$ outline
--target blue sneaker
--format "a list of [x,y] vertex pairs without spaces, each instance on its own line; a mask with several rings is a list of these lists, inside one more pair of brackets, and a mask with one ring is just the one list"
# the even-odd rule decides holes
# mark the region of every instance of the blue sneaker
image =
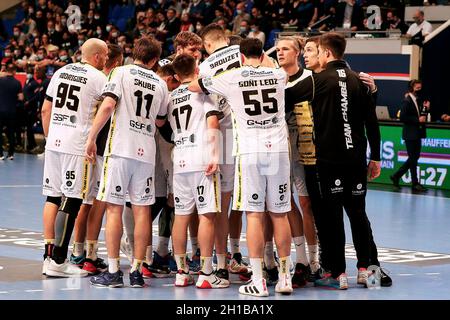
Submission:
[[197,274],[199,273],[201,269],[200,262],[200,249],[197,249],[196,253],[192,257],[192,259],[187,258],[187,262],[189,266],[189,272],[192,274]]
[[137,270],[133,271],[135,272],[130,273],[129,277],[130,279],[130,286],[134,288],[142,288],[146,285],[145,284],[142,273],[141,273]]
[[75,256],[72,254],[71,253],[70,259],[70,263],[75,265],[81,268],[83,267],[84,263],[86,260],[86,252],[83,253],[83,254],[79,256]]
[[118,271],[114,273],[109,273],[109,271],[106,271],[96,276],[93,276],[90,280],[91,285],[101,287],[108,287],[113,288],[122,287],[124,286],[123,279],[123,274],[121,270]]
[[324,277],[314,282],[315,286],[321,287],[338,290],[344,290],[348,289],[348,279],[346,274],[342,273],[339,277],[335,278],[333,278],[329,273],[324,275]]
[[173,273],[177,273],[178,271],[177,265],[175,260],[172,254],[169,254],[169,268],[172,274]]

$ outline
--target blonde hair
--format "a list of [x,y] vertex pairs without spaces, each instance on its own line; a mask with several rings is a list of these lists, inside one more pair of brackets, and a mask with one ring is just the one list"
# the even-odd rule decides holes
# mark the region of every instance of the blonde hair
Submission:
[[304,47],[306,39],[300,36],[297,36],[294,35],[290,36],[283,36],[277,39],[277,44],[281,41],[288,41],[292,42],[293,46],[297,52],[301,53]]

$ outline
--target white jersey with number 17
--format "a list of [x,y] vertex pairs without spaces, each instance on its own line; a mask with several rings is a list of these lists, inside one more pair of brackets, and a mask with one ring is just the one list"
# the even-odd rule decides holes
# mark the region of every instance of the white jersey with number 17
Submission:
[[168,91],[166,83],[157,75],[151,70],[139,65],[133,64],[115,68],[110,75],[109,81],[105,86],[103,93],[104,96],[110,96],[117,100],[116,109],[113,114],[105,152],[106,156],[113,155],[136,160],[148,163],[155,164],[155,159],[156,147],[154,138],[156,129],[155,121],[158,118],[164,119],[167,113],[168,97]]
[[230,70],[213,77],[202,78],[199,83],[205,93],[213,93],[225,96],[230,105],[233,118],[233,132],[234,136],[233,151],[234,155],[263,152],[288,152],[288,135],[285,117],[285,90],[287,74],[281,69],[262,67],[243,66],[237,69]]
[[94,67],[86,63],[69,64],[61,68],[54,74],[46,91],[46,98],[52,102],[52,110],[48,136],[45,149],[63,153],[83,156],[88,135],[93,123],[97,107],[98,102],[101,98],[102,90],[107,80],[105,75]]

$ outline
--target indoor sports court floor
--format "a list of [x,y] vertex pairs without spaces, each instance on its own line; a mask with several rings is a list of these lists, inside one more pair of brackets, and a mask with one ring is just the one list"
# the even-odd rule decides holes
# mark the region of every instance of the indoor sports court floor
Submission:
[[[376,187],[369,191],[367,199],[367,209],[379,250],[380,261],[383,267],[389,270],[394,283],[391,288],[366,289],[356,285],[356,262],[347,220],[347,270],[350,288],[346,291],[333,291],[309,287],[295,290],[291,296],[282,296],[275,294],[273,286],[269,288],[271,295],[268,299],[322,299],[334,300],[351,299],[375,300],[408,299],[450,299],[450,230],[450,194],[431,190],[425,195],[412,194],[408,188],[403,188],[402,192],[393,192],[386,188]],[[193,287],[185,288],[174,288],[173,278],[147,280],[149,287],[143,289],[125,288],[118,289],[98,288],[91,287],[87,278],[81,279],[48,279],[41,275],[42,259],[42,210],[44,198],[41,194],[41,183],[43,164],[43,159],[35,156],[17,154],[14,161],[0,161],[0,300],[13,299],[31,299],[35,300],[48,299],[98,299],[102,300],[151,299],[171,300],[178,299],[206,300],[259,299],[238,294],[239,279],[232,276],[232,285],[230,289],[214,290],[199,290]],[[103,254],[107,251],[103,241],[99,252]],[[245,237],[242,243],[243,253],[246,254]],[[124,282],[128,284],[128,275],[125,271]],[[129,263],[124,258],[121,265],[125,266]],[[154,227],[154,243],[157,238]]]

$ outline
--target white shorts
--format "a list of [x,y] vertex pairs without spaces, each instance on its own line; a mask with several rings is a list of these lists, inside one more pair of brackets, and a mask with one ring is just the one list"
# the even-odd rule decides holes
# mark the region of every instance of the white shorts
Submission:
[[119,205],[123,205],[128,200],[126,196],[128,192],[130,202],[135,205],[150,205],[155,202],[154,179],[154,165],[152,164],[132,159],[120,157],[112,155],[104,157],[101,179],[100,184],[100,189],[97,198],[98,200]]
[[263,212],[267,211],[275,213],[288,213],[291,209],[290,163],[288,151],[285,153],[259,153],[239,155],[236,159],[236,167],[234,188],[233,201],[233,210],[253,212]]
[[304,165],[299,162],[299,153],[297,144],[298,134],[297,128],[296,130],[291,129],[289,130],[290,146],[291,176],[291,180],[297,191],[299,196],[309,196],[307,190],[305,178]]
[[94,164],[92,169],[92,173],[89,178],[89,191],[87,195],[86,199],[83,200],[83,204],[92,205],[94,200],[97,196],[99,190],[100,184],[100,180],[102,172],[103,162],[103,156],[101,156],[97,155],[95,164]]
[[195,171],[197,172],[178,173],[174,175],[174,193],[175,215],[188,215],[194,212],[195,207],[199,215],[213,212],[220,212],[221,208],[220,185],[220,177],[218,173],[211,176],[206,176],[204,171]]
[[221,192],[226,193],[224,192],[229,192],[233,191],[234,184],[235,166],[234,164],[221,164],[220,167],[221,188]]
[[52,151],[53,150],[45,150],[45,157],[43,181],[43,196],[59,197],[63,196],[71,198],[85,199],[89,191],[89,181],[92,171],[92,166],[84,156],[74,155]]

